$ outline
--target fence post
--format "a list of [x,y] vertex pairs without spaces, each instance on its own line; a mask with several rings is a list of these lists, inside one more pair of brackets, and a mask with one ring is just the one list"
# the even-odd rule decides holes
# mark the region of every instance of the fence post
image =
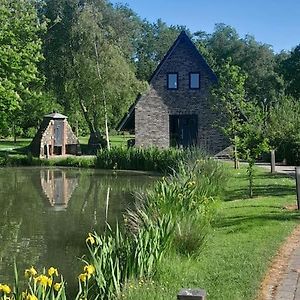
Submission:
[[275,173],[276,171],[275,156],[275,150],[271,150],[271,173]]
[[297,195],[297,207],[299,211],[300,209],[300,167],[296,167],[295,170],[296,183]]
[[177,295],[177,300],[205,300],[206,298],[206,291],[202,289],[182,289]]

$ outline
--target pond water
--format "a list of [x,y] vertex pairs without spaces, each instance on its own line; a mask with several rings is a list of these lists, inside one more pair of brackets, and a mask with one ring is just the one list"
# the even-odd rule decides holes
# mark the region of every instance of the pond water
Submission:
[[133,203],[133,192],[144,189],[152,183],[158,177],[138,173],[126,172],[116,174],[108,171],[61,168],[27,168],[6,168],[0,169],[0,282],[12,283],[13,275],[13,262],[15,256],[20,273],[32,265],[40,270],[44,267],[54,266],[59,268],[68,283],[69,289],[74,290],[77,285],[77,276],[81,271],[82,263],[77,259],[86,253],[85,240],[87,233],[95,230],[99,233],[103,232],[106,222],[114,226],[129,205]]

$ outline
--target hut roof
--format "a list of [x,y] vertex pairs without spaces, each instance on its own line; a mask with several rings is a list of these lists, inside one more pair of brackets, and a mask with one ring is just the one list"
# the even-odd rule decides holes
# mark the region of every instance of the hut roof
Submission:
[[43,116],[46,118],[57,119],[65,119],[68,117],[59,113],[55,113],[57,112],[53,113]]

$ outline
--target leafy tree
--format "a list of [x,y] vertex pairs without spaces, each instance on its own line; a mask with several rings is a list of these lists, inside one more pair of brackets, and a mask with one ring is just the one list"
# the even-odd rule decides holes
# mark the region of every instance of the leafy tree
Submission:
[[296,98],[300,99],[300,44],[297,46],[291,51],[290,56],[281,62],[280,67],[282,73],[286,82],[287,87],[286,88],[287,93],[292,96]]
[[149,80],[152,74],[157,66],[182,30],[186,30],[189,35],[189,31],[183,26],[169,26],[159,18],[155,23],[151,23],[144,21],[141,26],[142,26],[140,33],[141,34],[137,43],[136,44],[136,50],[134,58],[137,71],[136,72],[138,79],[143,80]]
[[295,164],[300,164],[300,105],[299,101],[290,96],[282,96],[276,106],[271,109],[269,119],[267,125],[267,135],[270,142],[271,147],[277,150],[279,157],[288,159],[288,163]]
[[38,21],[37,14],[33,1],[27,0],[13,1],[15,0],[2,0],[0,3],[0,101],[0,122],[1,134],[7,135],[12,132],[16,140],[17,129],[25,115],[31,113],[31,108],[37,103],[41,103],[41,98],[40,89],[43,83],[43,79],[38,70],[38,64],[42,61],[43,57],[41,51],[42,43],[40,35],[45,29],[45,24]]
[[265,152],[269,151],[269,141],[266,135],[266,130],[265,126],[263,122],[264,113],[261,107],[252,105],[250,110],[249,108],[247,114],[247,122],[244,122],[240,129],[238,142],[238,146],[240,150],[240,154],[242,158],[246,160],[248,164],[247,171],[249,183],[249,197],[252,198],[253,196],[254,164],[257,159]]
[[[87,124],[91,135],[89,143],[94,144],[103,143],[101,129],[105,129],[106,133],[108,133],[108,126],[114,126],[121,115],[123,115],[137,93],[143,89],[145,86],[136,80],[134,70],[122,49],[119,45],[119,41],[111,23],[115,12],[108,6],[105,1],[91,1],[85,3],[78,7],[73,7],[72,20],[69,29],[67,44],[62,44],[62,49],[67,50],[67,54],[63,58],[66,62],[68,68],[64,70],[63,89],[63,95],[69,95],[75,104],[75,110],[80,108]],[[106,139],[108,144],[108,134]]]
[[210,35],[206,34],[202,32],[200,42],[200,50],[204,48],[203,54],[210,63],[214,69],[219,68],[224,60],[231,59],[233,64],[239,66],[243,72],[247,74],[247,79],[245,82],[245,98],[249,101],[254,102],[261,106],[266,113],[273,104],[276,103],[278,97],[283,91],[283,81],[277,69],[277,62],[276,57],[270,45],[257,42],[253,36],[247,35],[242,39],[233,27],[220,23],[222,24],[216,24],[215,31]]
[[246,120],[244,114],[248,105],[245,101],[245,87],[246,75],[242,73],[241,68],[232,64],[230,59],[222,64],[217,71],[219,82],[218,86],[212,90],[212,106],[215,111],[218,111],[219,116],[217,126],[221,128],[224,133],[230,140],[234,146],[234,154],[235,168],[238,168],[238,149],[237,151],[239,135],[241,128]]
[[220,117],[217,124],[230,139],[234,147],[234,154],[235,168],[238,168],[238,156],[244,159],[248,162],[249,196],[253,198],[253,168],[255,160],[264,152],[268,150],[268,141],[265,134],[265,127],[263,121],[263,111],[261,107],[245,99],[245,83],[247,76],[242,72],[240,67],[233,65],[229,59],[218,69],[219,81],[219,85],[212,90],[212,104],[214,109],[217,110]]
[[135,98],[137,93],[144,89],[145,85],[136,80],[134,66],[132,62],[134,54],[134,42],[139,29],[135,25],[140,21],[134,12],[125,6],[113,6],[105,0],[98,1],[54,0],[48,2],[46,14],[51,21],[45,48],[47,85],[48,89],[54,89],[60,102],[71,117],[70,120],[76,120],[80,111],[91,135],[90,143],[103,142],[101,132],[109,127],[115,127]]

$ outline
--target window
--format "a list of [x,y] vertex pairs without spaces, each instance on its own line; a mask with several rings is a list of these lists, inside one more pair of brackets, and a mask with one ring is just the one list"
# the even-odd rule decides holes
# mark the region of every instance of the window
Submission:
[[176,73],[169,73],[167,76],[167,85],[168,89],[178,89],[178,74]]
[[190,89],[200,89],[200,73],[190,73]]

